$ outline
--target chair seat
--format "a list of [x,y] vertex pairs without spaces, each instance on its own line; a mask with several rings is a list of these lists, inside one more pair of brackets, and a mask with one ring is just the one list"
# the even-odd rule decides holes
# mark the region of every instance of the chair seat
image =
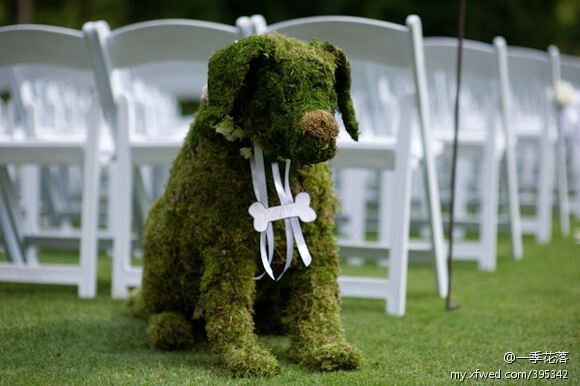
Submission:
[[[542,137],[544,129],[541,125],[531,125],[527,123],[521,123],[519,122],[514,125],[514,132],[516,136],[518,141],[536,142]],[[557,134],[555,130],[550,130],[548,137],[552,143],[557,140]]]
[[[389,286],[390,282],[389,279],[365,277],[347,276],[340,276],[338,279],[342,296],[347,297],[381,299],[385,299],[385,294],[390,294],[390,290]],[[387,295],[389,298],[393,295]]]
[[[48,248],[58,250],[78,250],[80,246],[81,231],[77,229],[72,229],[64,231],[59,229],[44,229],[32,234],[23,234],[24,243],[34,245],[40,248]],[[112,246],[113,233],[109,230],[101,230],[97,232],[99,250],[106,250]]]
[[[458,139],[459,143],[463,146],[481,146],[485,143],[486,139],[486,132],[478,130],[460,130],[458,134]],[[446,143],[454,142],[454,132],[450,130],[441,131],[435,130],[434,135],[435,138]]]
[[82,163],[84,155],[85,142],[77,140],[50,140],[32,139],[24,141],[12,141],[0,143],[0,164],[29,164],[33,163],[42,164],[73,164]]
[[[488,140],[486,132],[479,130],[460,130],[457,138],[459,147],[459,152],[462,154],[482,154],[484,150],[487,140]],[[453,132],[447,131],[445,132],[438,132],[433,136],[445,146],[443,147],[449,147],[453,145],[454,139]],[[501,155],[505,149],[505,138],[499,135],[496,139],[496,156],[501,156]]]
[[157,140],[151,140],[133,141],[131,144],[131,149],[134,165],[171,165],[179,150],[183,145],[183,140],[164,140],[161,139]]
[[[358,143],[351,140],[337,140],[338,151],[332,162],[333,166],[339,168],[349,167],[350,168],[375,169],[392,168],[394,164],[396,144],[396,139],[391,137],[375,137],[371,138],[362,138]],[[361,151],[365,151],[365,157],[360,156]]]
[[[342,256],[355,256],[370,260],[383,260],[388,259],[391,247],[391,243],[354,240],[338,240],[337,242]],[[409,258],[412,258],[413,262],[431,262],[433,258],[433,251],[430,243],[419,240],[409,240]]]

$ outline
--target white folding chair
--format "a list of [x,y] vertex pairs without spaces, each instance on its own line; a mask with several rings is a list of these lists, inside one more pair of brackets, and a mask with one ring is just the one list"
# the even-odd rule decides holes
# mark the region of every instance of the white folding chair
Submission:
[[[141,99],[146,92],[149,97],[158,92],[176,100],[200,100],[202,86],[206,83],[207,63],[213,52],[233,42],[241,36],[237,27],[197,20],[168,19],[137,23],[111,31],[105,22],[90,22],[83,27],[92,50],[93,66],[98,78],[100,96],[107,116],[115,134],[116,160],[113,176],[116,188],[113,205],[114,221],[114,235],[112,289],[113,297],[122,298],[127,296],[129,287],[139,286],[141,278],[141,268],[131,265],[133,226],[139,227],[146,214],[149,200],[146,196],[139,167],[143,165],[155,165],[170,166],[184,140],[188,125],[182,125],[175,119],[158,121],[160,126],[152,127],[151,123],[155,121],[150,114],[157,112],[155,102],[148,105]],[[138,124],[140,110],[149,114],[140,121],[147,125],[145,129]],[[132,200],[133,194],[139,207],[133,212]],[[194,119],[189,117],[187,122],[191,123]]]
[[[375,122],[374,135],[362,135],[359,144],[339,138],[338,151],[332,165],[336,170],[345,168],[375,170],[392,172],[392,188],[389,195],[381,194],[379,201],[388,205],[389,211],[379,216],[389,230],[387,240],[372,242],[365,240],[339,240],[340,254],[345,257],[357,256],[367,259],[388,259],[388,278],[339,276],[342,296],[386,299],[386,311],[397,316],[405,313],[407,273],[409,247],[409,230],[411,175],[414,161],[412,147],[415,137],[413,129],[419,128],[418,136],[424,165],[429,211],[430,241],[421,246],[411,246],[414,251],[434,263],[439,296],[446,296],[447,286],[440,208],[429,126],[428,97],[424,70],[421,21],[418,16],[409,16],[405,26],[366,18],[339,16],[323,16],[291,20],[267,26],[257,16],[257,33],[275,32],[308,41],[314,38],[332,43],[343,50],[351,63],[362,67],[353,70],[353,99],[357,98],[356,93],[361,93],[359,102],[355,102],[359,121],[368,118],[361,114],[363,92],[369,92],[366,84],[361,84],[359,76],[364,68],[381,72],[386,87],[389,74],[409,79],[403,85],[400,93],[392,93],[396,100],[388,121],[383,119]],[[381,133],[393,122],[395,127],[392,133]],[[367,94],[367,101],[371,101],[377,95]],[[366,187],[360,186],[362,192]]]
[[[458,142],[459,149],[458,176],[455,195],[464,199],[456,200],[455,221],[458,225],[475,225],[478,235],[476,240],[455,239],[453,255],[457,260],[478,260],[480,269],[492,271],[496,268],[500,179],[502,164],[505,178],[509,211],[507,217],[510,227],[513,257],[520,259],[523,253],[513,135],[509,126],[505,124],[507,111],[501,92],[500,60],[505,59],[505,41],[499,37],[493,45],[469,40],[463,42],[463,55],[460,123]],[[440,158],[446,161],[438,171],[441,177],[447,176],[454,138],[452,107],[455,101],[458,40],[454,38],[424,38],[425,60],[429,85],[432,92],[432,125],[434,136],[445,145]],[[471,191],[475,191],[476,215],[469,209]]]
[[[39,105],[28,103],[22,94],[25,90],[26,82],[33,82],[43,77],[48,81],[56,81],[62,84],[73,84],[78,81],[85,86],[94,87],[91,64],[82,32],[63,28],[39,25],[20,25],[0,27],[0,68],[8,70],[11,78],[10,94],[18,108],[18,114],[24,133],[0,141],[0,182],[2,201],[0,213],[3,239],[9,262],[0,262],[0,281],[66,284],[78,286],[78,294],[82,297],[95,297],[96,291],[97,241],[100,163],[100,105],[95,97],[89,101],[90,106],[83,113],[83,125],[86,131],[75,136],[62,132],[63,127],[55,127],[55,121],[51,122],[49,128],[40,125],[43,117]],[[38,165],[82,165],[82,201],[80,234],[51,233],[40,229],[34,217],[38,214],[38,180]],[[63,237],[69,237],[78,244],[80,238],[79,264],[42,264],[35,259],[33,251],[39,244]],[[18,192],[15,174],[21,175],[22,190]],[[21,199],[24,209],[19,205]],[[22,208],[26,215],[23,219]]]
[[[551,240],[552,230],[552,209],[554,202],[555,175],[561,176],[564,165],[556,161],[562,153],[559,143],[554,101],[551,95],[559,79],[559,69],[557,69],[557,52],[552,49],[552,57],[545,51],[521,47],[507,46],[508,83],[510,90],[509,94],[511,110],[511,124],[516,141],[516,152],[518,159],[518,176],[519,180],[522,229],[523,234],[534,234],[538,243],[546,243]],[[561,231],[565,235],[568,221],[567,206],[567,193],[564,186],[567,180],[557,178],[560,202],[560,211]]]
[[568,55],[561,55],[561,79],[572,84],[575,90],[575,98],[574,103],[563,111],[562,122],[562,131],[567,141],[568,168],[570,185],[570,212],[573,213],[577,220],[580,220],[580,57]]

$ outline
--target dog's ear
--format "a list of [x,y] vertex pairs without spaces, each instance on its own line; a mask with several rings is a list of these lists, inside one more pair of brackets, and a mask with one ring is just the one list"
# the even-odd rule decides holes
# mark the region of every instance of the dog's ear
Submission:
[[323,49],[333,54],[335,58],[336,67],[335,72],[335,88],[337,95],[337,101],[339,110],[346,130],[353,139],[357,141],[359,136],[358,123],[356,119],[352,100],[350,95],[351,83],[350,66],[346,57],[343,51],[330,43],[324,42],[322,45]]
[[252,36],[236,42],[217,51],[211,58],[208,65],[208,99],[215,119],[219,122],[231,113],[234,107],[234,103],[244,84],[252,63],[262,55],[267,55],[269,48],[268,40],[263,36]]

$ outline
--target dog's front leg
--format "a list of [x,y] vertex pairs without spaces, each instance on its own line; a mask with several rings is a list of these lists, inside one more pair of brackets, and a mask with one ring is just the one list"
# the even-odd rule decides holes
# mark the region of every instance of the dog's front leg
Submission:
[[219,357],[226,369],[234,376],[263,376],[276,374],[279,370],[279,364],[270,352],[259,343],[255,333],[252,313],[255,295],[255,282],[253,278],[256,271],[256,264],[250,259],[245,259],[235,255],[234,247],[217,253],[207,253],[204,257],[205,266],[201,284],[201,300],[204,316],[206,320],[206,332],[212,349]]
[[308,268],[297,264],[289,281],[292,289],[286,316],[287,325],[292,339],[292,352],[295,359],[301,364],[316,370],[330,371],[335,370],[347,370],[359,368],[364,361],[363,356],[357,348],[347,343],[342,329],[340,317],[340,293],[337,278],[339,271],[338,251],[330,227],[320,227],[314,224],[304,224],[305,237],[309,241],[309,247],[313,260]]

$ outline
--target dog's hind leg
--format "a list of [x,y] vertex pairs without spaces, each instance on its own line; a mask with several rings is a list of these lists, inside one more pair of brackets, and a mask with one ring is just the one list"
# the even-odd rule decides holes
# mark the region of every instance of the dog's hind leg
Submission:
[[276,374],[279,370],[279,364],[272,354],[266,348],[259,344],[254,328],[252,315],[255,295],[255,282],[253,278],[256,271],[256,264],[250,259],[245,259],[235,255],[236,252],[230,249],[217,256],[206,256],[204,273],[201,282],[201,294],[200,299],[206,324],[207,337],[212,348],[228,371],[235,377],[252,376],[264,376]]
[[169,350],[182,349],[191,347],[194,343],[193,325],[189,319],[181,312],[164,311],[160,313],[151,315],[149,318],[147,332],[151,340],[156,347],[165,350]]

